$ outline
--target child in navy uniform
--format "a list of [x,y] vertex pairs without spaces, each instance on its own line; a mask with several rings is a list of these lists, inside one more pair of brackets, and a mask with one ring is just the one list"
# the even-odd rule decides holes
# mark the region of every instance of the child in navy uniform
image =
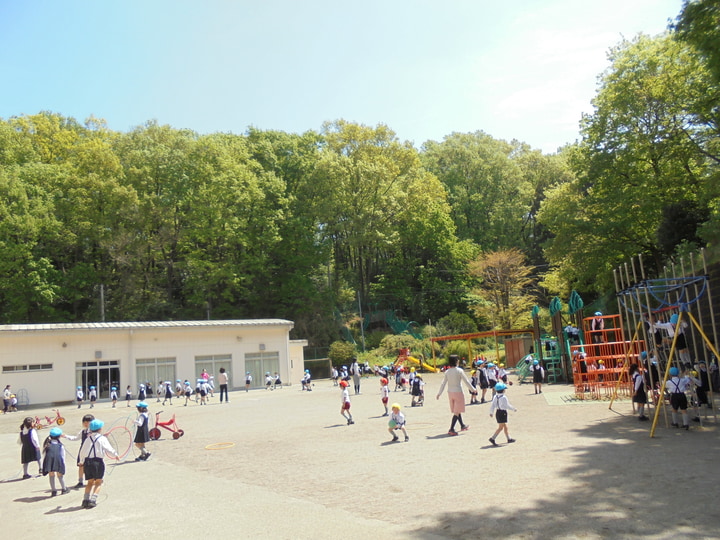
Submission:
[[634,363],[629,367],[629,372],[633,386],[633,391],[632,402],[638,405],[638,420],[643,421],[648,420],[648,417],[644,413],[644,409],[647,402],[647,395],[645,389],[645,383],[643,375],[640,373],[638,365]]
[[62,494],[66,494],[70,492],[66,485],[64,480],[65,468],[65,451],[64,447],[60,441],[62,434],[62,429],[55,427],[50,430],[49,437],[44,441],[43,448],[44,458],[42,471],[44,475],[49,475],[49,479],[51,490],[51,496],[57,496],[56,483],[56,477],[58,478]]
[[76,391],[76,399],[78,406],[77,408],[80,409],[84,399],[84,393],[81,386],[77,386]]
[[97,399],[97,394],[95,386],[90,386],[89,391],[90,408],[94,408],[94,405]]
[[146,461],[151,455],[145,448],[145,444],[150,440],[149,433],[148,403],[143,402],[139,402],[136,406],[138,413],[138,417],[134,422],[137,427],[136,433],[134,439],[135,446],[140,450],[141,455],[136,458],[135,461]]
[[106,454],[113,457],[114,459],[119,460],[117,453],[106,438],[101,432],[104,425],[103,421],[96,419],[90,422],[89,428],[91,432],[84,442],[80,449],[78,457],[84,464],[85,477],[87,482],[83,499],[82,507],[87,509],[96,507],[97,502],[97,497],[103,482],[105,470],[104,458]]
[[495,440],[501,431],[503,430],[509,444],[516,441],[509,437],[507,423],[507,410],[510,409],[517,413],[517,409],[511,405],[507,397],[504,393],[507,387],[504,382],[497,382],[494,387],[495,393],[491,401],[490,414],[491,418],[493,416],[493,412],[495,412],[498,428],[489,440],[493,446],[498,446]]
[[[85,414],[82,419],[82,429],[76,436],[64,435],[65,438],[71,441],[81,439],[81,447],[90,432],[89,427],[90,422],[96,418],[91,414]],[[84,478],[83,463],[77,458],[78,472],[78,483],[73,487],[78,488],[84,487]]]
[[23,466],[23,479],[27,479],[31,477],[28,471],[29,464],[33,462],[37,462],[38,468],[38,474],[42,473],[40,459],[41,461],[40,445],[36,429],[35,428],[33,417],[26,417],[20,427],[19,445],[21,443],[21,462]]
[[129,384],[126,388],[125,401],[126,399],[127,407],[130,407],[130,403],[132,399],[132,394],[131,387]]
[[117,399],[118,401],[117,387],[113,386],[112,385],[111,390],[110,396],[112,403],[112,408],[116,408]]
[[532,374],[535,393],[536,394],[542,393],[542,385],[544,378],[544,370],[537,359],[535,359],[530,367]]

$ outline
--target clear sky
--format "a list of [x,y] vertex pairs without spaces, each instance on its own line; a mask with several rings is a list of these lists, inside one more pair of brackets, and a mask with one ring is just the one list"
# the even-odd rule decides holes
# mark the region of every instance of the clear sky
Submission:
[[325,121],[343,119],[368,125],[387,124],[402,139],[419,146],[427,140],[439,140],[453,132],[484,131],[499,139],[518,139],[548,153],[577,139],[581,113],[590,112],[598,75],[608,67],[607,49],[642,32],[655,36],[680,12],[683,0],[518,0],[501,2],[486,0],[67,0],[0,0],[0,118],[49,110],[83,121],[91,115],[105,119],[112,130],[127,131],[150,120],[203,133],[222,132],[244,133],[249,126],[296,133],[320,129]]

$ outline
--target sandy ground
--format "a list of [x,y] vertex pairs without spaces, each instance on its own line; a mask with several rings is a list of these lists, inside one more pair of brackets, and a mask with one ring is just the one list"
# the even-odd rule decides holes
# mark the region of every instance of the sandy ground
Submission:
[[[465,418],[472,428],[456,437],[447,437],[450,415],[446,396],[434,399],[442,376],[426,375],[426,406],[411,408],[408,393],[391,393],[391,399],[404,405],[411,442],[391,443],[380,400],[378,378],[362,379],[362,395],[352,396],[352,411],[357,424],[348,427],[339,414],[340,392],[330,381],[317,381],[313,392],[301,392],[299,384],[274,391],[230,392],[231,404],[219,404],[216,396],[208,406],[174,404],[162,407],[164,420],[173,412],[186,435],[176,441],[164,430],[161,440],[148,444],[153,456],[146,462],[135,462],[133,454],[118,465],[110,465],[96,509],[81,509],[81,491],[50,498],[48,478],[21,479],[17,433],[24,413],[0,415],[0,488],[4,501],[0,509],[3,537],[104,538],[137,532],[226,537],[317,538],[466,538],[472,536],[512,538],[720,538],[720,518],[717,511],[720,438],[716,420],[711,415],[703,428],[694,423],[690,432],[665,427],[662,417],[654,438],[649,437],[649,424],[636,421],[629,402],[619,402],[610,411],[607,402],[570,402],[571,386],[545,386],[543,395],[534,395],[532,385],[513,385],[507,395],[520,412],[510,414],[510,433],[518,442],[492,447],[487,439],[497,427],[487,404],[468,406]],[[116,410],[101,402],[91,411],[109,426],[124,424],[133,410],[121,402]],[[63,407],[66,433],[76,433],[87,408]],[[80,443],[67,441],[69,486],[78,481],[74,461]],[[160,408],[151,400],[151,417]],[[46,414],[49,408],[31,412]]]

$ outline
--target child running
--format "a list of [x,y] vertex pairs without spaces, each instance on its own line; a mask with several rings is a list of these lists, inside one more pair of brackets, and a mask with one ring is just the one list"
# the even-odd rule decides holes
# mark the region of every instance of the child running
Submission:
[[76,390],[76,394],[77,408],[80,409],[84,399],[84,394],[83,390],[81,386],[77,386]]
[[118,399],[117,387],[112,385],[111,390],[110,396],[112,403],[112,408],[116,408],[116,404]]
[[57,496],[56,481],[56,477],[59,481],[62,495],[70,492],[66,486],[64,478],[65,470],[65,450],[60,440],[63,431],[57,427],[53,427],[50,431],[49,435],[44,442],[43,447],[44,457],[42,471],[44,476],[48,474],[52,497]]
[[510,409],[517,413],[517,409],[511,405],[507,397],[504,393],[507,387],[504,382],[497,382],[494,388],[495,394],[491,400],[490,417],[492,417],[494,411],[497,420],[498,428],[489,440],[493,446],[497,446],[496,438],[503,430],[509,444],[516,441],[509,437],[507,423],[507,410]]
[[388,379],[384,377],[380,378],[381,392],[381,401],[384,407],[385,411],[382,416],[388,416],[389,414],[388,408],[389,394]]
[[88,396],[89,396],[90,404],[90,408],[94,408],[94,405],[97,399],[97,394],[95,386],[90,386]]
[[393,403],[391,407],[392,411],[388,425],[388,431],[392,436],[392,442],[396,442],[399,440],[398,436],[393,432],[396,430],[402,430],[405,442],[409,442],[409,438],[406,431],[405,425],[406,421],[404,415],[401,411],[401,406],[397,403]]
[[106,454],[113,457],[114,459],[119,460],[118,454],[106,438],[101,432],[104,425],[103,421],[96,419],[90,423],[89,428],[91,432],[81,447],[78,458],[84,463],[85,478],[87,482],[82,503],[82,507],[87,509],[94,508],[97,504],[97,497],[103,482],[105,467],[104,458]]
[[340,381],[340,386],[342,390],[341,397],[341,414],[347,421],[347,425],[351,425],[354,424],[350,410],[351,405],[350,400],[348,388],[349,384],[347,381]]

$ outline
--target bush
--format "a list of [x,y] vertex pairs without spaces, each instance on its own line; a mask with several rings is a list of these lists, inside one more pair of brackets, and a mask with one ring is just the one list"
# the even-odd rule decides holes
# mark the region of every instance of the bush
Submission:
[[333,364],[334,365],[340,365],[349,363],[356,356],[357,352],[355,347],[353,344],[343,341],[336,341],[331,344],[328,352],[328,356]]

